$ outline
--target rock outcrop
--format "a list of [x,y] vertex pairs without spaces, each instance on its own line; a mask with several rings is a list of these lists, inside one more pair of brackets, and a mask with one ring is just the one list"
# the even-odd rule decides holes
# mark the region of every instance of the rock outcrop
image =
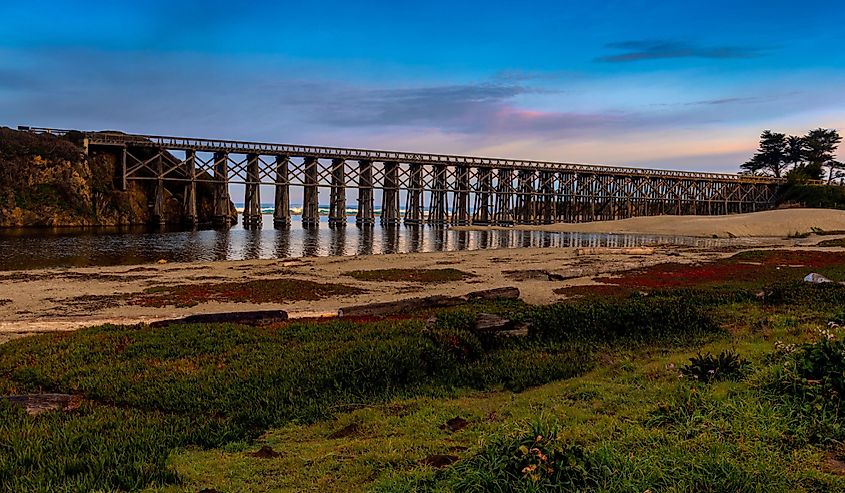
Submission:
[[[150,224],[152,220],[151,206],[155,190],[150,182],[130,181],[125,192],[119,189],[117,172],[118,156],[107,152],[91,152],[88,156],[84,153],[77,136],[38,135],[0,127],[0,227],[47,226],[113,226]],[[165,195],[166,207],[165,222],[169,224],[183,223],[182,200],[182,186],[167,187]],[[213,211],[213,189],[208,183],[199,183],[197,187],[197,205],[200,224],[211,222]],[[230,214],[236,215],[234,204],[230,204]]]

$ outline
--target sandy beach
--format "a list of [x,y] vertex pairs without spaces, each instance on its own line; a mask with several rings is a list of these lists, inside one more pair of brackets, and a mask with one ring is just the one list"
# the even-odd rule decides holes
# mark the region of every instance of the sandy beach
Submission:
[[[783,209],[753,213],[718,216],[647,216],[611,221],[599,221],[587,223],[559,223],[548,225],[514,225],[511,229],[556,232],[614,233],[651,234],[723,238],[756,237],[783,237],[804,235],[817,231],[845,231],[845,211],[829,209]],[[453,229],[460,230],[509,229],[501,227],[461,226]]]
[[[573,285],[593,283],[596,276],[667,262],[691,263],[724,257],[744,248],[763,247],[809,248],[822,238],[815,235],[803,238],[785,238],[790,235],[816,230],[845,230],[845,211],[815,210],[782,210],[743,215],[719,217],[645,217],[618,221],[529,227],[551,231],[628,232],[659,234],[746,236],[748,240],[734,246],[716,248],[667,245],[657,247],[647,254],[627,254],[620,251],[602,250],[585,255],[574,248],[525,248],[337,257],[155,264],[128,266],[73,268],[0,272],[0,341],[30,333],[71,330],[104,323],[129,324],[177,318],[194,314],[276,309],[287,311],[292,318],[334,316],[342,307],[435,295],[460,296],[474,291],[503,287],[518,287],[524,301],[537,304],[553,302],[562,298],[554,290]],[[153,304],[137,303],[137,297],[149,292],[175,286],[201,287],[258,280],[263,281],[301,281],[348,288],[357,292],[279,303],[236,302],[223,300],[204,300],[193,306],[176,306],[160,302]],[[377,281],[359,280],[347,274],[353,271],[369,271],[379,269],[448,269],[457,269],[470,275],[463,279],[445,282]]]

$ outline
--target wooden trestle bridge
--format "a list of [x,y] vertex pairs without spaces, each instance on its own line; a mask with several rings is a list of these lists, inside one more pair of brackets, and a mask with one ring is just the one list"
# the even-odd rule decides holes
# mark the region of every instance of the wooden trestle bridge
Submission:
[[[208,182],[214,185],[215,221],[221,225],[229,224],[229,184],[245,184],[244,226],[261,225],[260,184],[275,186],[274,224],[283,227],[291,224],[290,187],[303,187],[302,224],[315,225],[320,221],[319,189],[329,190],[329,224],[346,225],[346,189],[357,189],[357,223],[364,225],[376,222],[375,190],[380,190],[380,222],[384,225],[412,224],[491,225],[535,224],[621,219],[636,216],[668,214],[717,215],[757,211],[772,208],[781,180],[765,177],[580,164],[372,150],[101,132],[83,132],[88,149],[117,152],[122,187],[132,180],[151,180],[156,183],[155,215],[162,217],[165,183],[184,186],[184,215],[189,223],[197,220],[196,183]],[[66,130],[19,127],[30,132],[64,134]]]

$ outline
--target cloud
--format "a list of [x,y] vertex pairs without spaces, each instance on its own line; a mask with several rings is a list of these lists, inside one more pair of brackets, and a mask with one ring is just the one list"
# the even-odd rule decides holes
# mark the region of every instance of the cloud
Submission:
[[604,56],[596,59],[597,61],[613,63],[621,63],[662,59],[703,58],[708,59],[745,59],[760,56],[760,50],[752,48],[729,46],[698,46],[687,42],[667,40],[634,40],[605,44],[606,48],[622,51],[620,54]]

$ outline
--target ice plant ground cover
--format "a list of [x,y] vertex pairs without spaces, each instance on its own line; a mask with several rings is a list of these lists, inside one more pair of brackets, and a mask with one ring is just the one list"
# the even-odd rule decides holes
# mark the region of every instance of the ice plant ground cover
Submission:
[[[842,369],[841,333],[827,322],[841,323],[845,288],[837,284],[811,285],[798,281],[812,269],[838,281],[845,279],[836,264],[820,264],[822,257],[803,256],[804,267],[782,267],[795,258],[772,260],[766,252],[735,257],[732,262],[753,262],[787,274],[743,284],[709,281],[703,286],[647,289],[533,307],[517,302],[485,302],[439,311],[434,326],[424,327],[430,310],[386,320],[287,323],[265,328],[224,325],[175,325],[161,328],[104,326],[67,334],[28,337],[0,346],[0,390],[4,394],[59,392],[82,396],[80,408],[27,417],[20,409],[0,404],[0,490],[23,491],[149,490],[154,491],[262,491],[311,487],[324,491],[489,491],[581,490],[598,491],[845,491],[845,426],[838,406]],[[747,361],[732,379],[707,381],[685,377],[681,369],[699,355],[724,353]],[[477,312],[503,314],[530,325],[528,338],[476,337],[467,330]]]

